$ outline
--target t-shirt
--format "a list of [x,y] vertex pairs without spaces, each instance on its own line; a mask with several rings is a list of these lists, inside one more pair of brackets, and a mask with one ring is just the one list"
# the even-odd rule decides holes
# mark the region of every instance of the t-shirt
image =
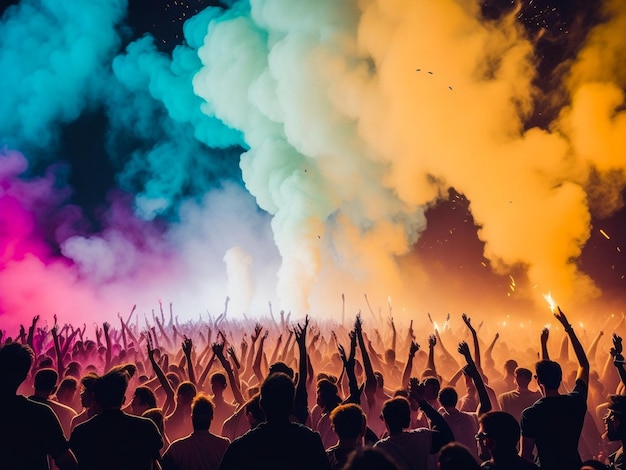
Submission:
[[542,397],[541,392],[528,390],[512,390],[502,394],[497,398],[502,411],[506,412],[514,416],[518,421],[520,421],[523,410],[531,406]]
[[49,406],[34,402],[21,395],[15,395],[0,400],[0,459],[0,469],[43,470],[48,470],[48,454],[54,459],[68,450],[69,446],[63,434],[60,422]]
[[476,459],[479,463],[477,445],[475,437],[479,427],[477,413],[472,413],[464,412],[454,409],[449,412],[443,408],[440,413],[452,431],[455,441],[465,445]]
[[530,407],[524,410],[522,414],[521,425],[522,436],[534,438],[542,470],[578,470],[582,463],[578,450],[578,443],[582,429],[586,412],[587,384],[581,380],[577,380],[573,391],[569,394],[552,397],[543,397]]
[[163,457],[163,470],[217,470],[224,454],[230,443],[228,439],[213,434],[206,431],[194,431],[191,435],[173,442],[166,451]]
[[401,470],[436,470],[435,459],[431,456],[432,438],[432,430],[424,428],[419,428],[387,437],[377,442],[374,446],[380,448],[389,454],[400,466]]
[[268,470],[330,470],[330,466],[319,434],[300,424],[288,422],[263,423],[232,442],[225,453],[219,470],[239,470],[243,469]]
[[112,469],[121,470],[151,470],[154,459],[159,457],[159,451],[163,445],[163,440],[154,422],[146,418],[129,415],[119,410],[106,410],[87,421],[79,425],[74,429],[70,438],[70,446],[77,458],[80,469],[99,470],[108,470]]
[[348,459],[350,455],[356,449],[348,448],[341,448],[338,444],[325,450],[332,469],[335,470],[339,470],[343,468]]

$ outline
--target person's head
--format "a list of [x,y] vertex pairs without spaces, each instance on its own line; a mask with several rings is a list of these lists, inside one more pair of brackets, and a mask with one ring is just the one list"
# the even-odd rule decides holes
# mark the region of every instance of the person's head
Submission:
[[5,393],[15,394],[19,386],[26,378],[34,360],[34,354],[31,347],[17,343],[4,344],[0,349],[0,392]]
[[294,370],[289,366],[285,363],[281,361],[278,361],[271,364],[269,368],[268,375],[279,372],[286,374],[290,379],[294,379]]
[[221,396],[227,387],[227,380],[226,375],[220,372],[216,372],[211,375],[210,380],[211,389],[214,395]]
[[192,423],[194,431],[208,430],[213,419],[214,413],[214,405],[211,399],[203,393],[198,393],[193,399],[191,407],[191,411]]
[[458,400],[458,395],[456,391],[453,387],[445,387],[440,390],[438,398],[439,402],[443,407],[448,409],[456,407]]
[[438,457],[439,470],[479,470],[480,467],[476,459],[467,447],[457,442],[451,442],[440,449],[439,459]]
[[626,396],[618,395],[610,395],[608,398],[609,405],[608,406],[608,411],[604,419],[604,421],[607,433],[607,438],[611,441],[616,441],[621,440],[626,437]]
[[378,447],[360,447],[353,451],[347,461],[342,470],[399,470],[400,468],[390,455]]
[[390,434],[396,434],[402,432],[402,430],[408,428],[410,424],[410,405],[408,399],[398,396],[385,401],[382,407],[382,415]]
[[188,381],[184,381],[179,384],[176,390],[176,402],[181,405],[191,405],[192,402],[197,393],[196,386],[192,382]]
[[161,435],[164,435],[165,427],[164,429],[165,421],[165,417],[162,409],[157,407],[146,410],[141,416],[149,419],[154,422]]
[[499,456],[509,456],[517,453],[517,448],[520,438],[520,427],[515,417],[506,412],[498,411],[492,411],[479,416],[479,429],[476,438],[482,455],[487,451],[494,457],[494,461]]
[[432,376],[425,379],[424,382],[425,390],[425,394],[424,398],[427,400],[433,400],[437,399],[440,389],[440,382],[436,377],[432,377]]
[[58,375],[57,371],[51,368],[45,368],[39,370],[35,375],[34,383],[35,393],[43,395],[49,395],[53,394],[56,390]]
[[103,409],[120,409],[125,400],[125,395],[130,377],[127,371],[122,368],[114,368],[96,380],[94,386],[94,394],[95,402]]
[[355,404],[344,404],[336,407],[330,414],[330,419],[332,427],[340,440],[356,439],[365,435],[366,429],[366,417],[360,406]]
[[283,373],[272,373],[264,381],[261,387],[260,398],[260,405],[265,414],[266,418],[268,422],[274,421],[287,420],[293,411],[295,387],[290,377]]
[[59,401],[65,404],[71,404],[75,398],[78,385],[76,378],[72,376],[68,376],[63,379],[60,383],[57,389],[56,396]]
[[94,372],[89,372],[81,378],[81,390],[80,395],[81,401],[81,405],[86,408],[90,408],[94,403],[95,398],[94,391],[94,385],[99,376]]
[[64,376],[66,377],[70,376],[78,379],[81,375],[82,368],[79,362],[75,361],[71,361],[68,365],[66,371],[65,369]]
[[507,375],[512,376],[517,368],[518,367],[518,363],[514,359],[510,359],[505,362],[504,367],[505,371]]
[[516,384],[522,389],[527,389],[532,379],[532,371],[527,368],[519,367],[515,369],[514,375]]
[[156,397],[153,391],[149,387],[145,386],[138,386],[133,393],[133,397],[131,403],[131,407],[133,414],[138,416],[142,416],[144,412],[151,408],[157,408]]
[[322,379],[317,382],[316,391],[316,402],[320,407],[324,409],[333,408],[341,401],[337,395],[338,389],[336,385],[331,381],[327,379]]
[[246,416],[249,423],[251,429],[255,428],[259,424],[266,421],[265,415],[263,411],[260,406],[260,394],[258,393],[246,402],[245,407]]
[[557,362],[548,360],[543,360],[536,363],[535,368],[538,383],[545,391],[557,391],[562,381],[562,371],[561,367]]

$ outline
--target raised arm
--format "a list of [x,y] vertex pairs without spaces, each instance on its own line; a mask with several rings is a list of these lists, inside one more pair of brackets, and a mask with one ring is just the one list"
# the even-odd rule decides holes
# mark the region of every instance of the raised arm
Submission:
[[185,356],[188,372],[188,377],[189,381],[196,385],[196,380],[193,363],[191,355],[192,355],[193,346],[192,339],[185,337],[182,345],[182,349]]
[[544,360],[550,360],[549,358],[549,354],[547,345],[549,337],[550,330],[546,327],[545,326],[542,330],[540,338],[541,344],[541,359]]
[[590,362],[593,362],[595,365],[595,360],[597,352],[599,341],[604,334],[603,331],[599,331],[592,343],[587,352],[587,357],[590,358]]
[[480,352],[480,348],[476,329],[472,326],[471,322],[471,318],[464,313],[463,312],[462,318],[467,327],[471,333],[473,338],[475,364],[477,369],[482,372],[481,365]]
[[[268,336],[269,332],[267,329],[264,334],[260,338],[258,348],[256,352],[256,355],[253,366],[253,371],[259,382],[262,383],[264,379],[261,368],[261,364],[263,356],[264,343]],[[261,330],[259,329],[257,334],[260,334]]]
[[587,385],[589,381],[589,371],[590,367],[588,359],[583,348],[566,316],[558,306],[558,312],[555,313],[555,317],[560,321],[571,343],[579,364],[576,380],[582,380]]
[[466,342],[461,342],[458,347],[458,351],[465,359],[467,364],[464,368],[464,372],[472,379],[476,388],[480,402],[477,412],[479,416],[491,410],[492,407],[488,393],[481,375],[476,366],[472,358],[469,347]]
[[298,380],[296,387],[294,401],[294,414],[300,423],[304,424],[308,417],[308,398],[306,386],[307,380],[308,368],[307,363],[308,359],[306,347],[306,336],[309,323],[308,314],[305,318],[304,326],[299,324],[294,327],[294,332],[295,340],[298,346],[299,355],[298,364]]
[[350,351],[349,356],[346,357],[346,353],[342,345],[338,344],[338,352],[343,364],[344,370],[348,379],[349,389],[350,393],[348,398],[343,403],[349,403],[360,404],[360,397],[362,390],[359,388],[355,371],[356,338],[354,331],[350,331]]
[[163,390],[166,395],[166,400],[163,409],[166,414],[174,405],[175,393],[169,381],[165,375],[162,369],[156,361],[154,355],[155,350],[152,345],[152,341],[149,333],[147,333],[147,352],[148,358]]
[[404,369],[402,376],[401,382],[401,386],[408,386],[412,371],[413,367],[413,360],[415,355],[419,349],[419,344],[413,340],[411,340],[408,357]]
[[375,396],[377,385],[377,381],[372,366],[366,346],[364,342],[362,327],[362,320],[360,314],[358,314],[355,321],[355,331],[359,347],[361,351],[364,371],[365,373],[365,392],[368,399],[368,403],[371,407],[375,400]]
[[621,337],[614,333],[612,337],[613,345],[610,351],[610,354],[613,359],[613,363],[618,371],[622,384],[626,385],[626,371],[624,368],[624,357],[622,353],[623,352],[622,339]]
[[436,375],[436,371],[435,358],[434,349],[437,343],[437,337],[434,335],[429,335],[428,341],[429,345],[429,350],[427,366],[428,369],[432,370],[435,375]]
[[218,359],[226,372],[233,394],[235,401],[240,405],[244,404],[245,400],[241,392],[240,385],[238,381],[235,377],[231,366],[229,362],[226,358],[224,354],[224,343],[215,343],[212,347],[213,351],[215,355]]

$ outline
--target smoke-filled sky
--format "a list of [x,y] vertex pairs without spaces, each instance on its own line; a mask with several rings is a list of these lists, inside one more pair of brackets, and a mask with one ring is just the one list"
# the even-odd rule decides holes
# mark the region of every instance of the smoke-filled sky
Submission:
[[228,295],[230,315],[264,315],[272,308],[339,319],[344,293],[348,313],[371,307],[407,317],[468,311],[482,317],[546,311],[542,295],[548,292],[564,307],[581,315],[596,307],[618,312],[626,297],[626,226],[623,205],[626,163],[626,9],[622,1],[394,0],[249,0],[214,2],[195,0],[23,0],[0,2],[0,319],[7,330],[37,314],[80,322],[110,319],[134,306],[144,313],[170,302],[181,319],[222,311]]

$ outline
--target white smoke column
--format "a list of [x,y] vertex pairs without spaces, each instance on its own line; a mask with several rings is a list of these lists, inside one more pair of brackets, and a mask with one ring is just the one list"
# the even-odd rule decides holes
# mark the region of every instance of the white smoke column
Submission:
[[250,311],[251,301],[254,294],[254,283],[251,268],[253,258],[240,247],[236,246],[228,250],[223,258],[226,265],[226,272],[228,280],[228,296],[231,302],[229,309],[237,315]]
[[[199,54],[205,66],[194,80],[195,92],[210,103],[209,109],[231,126],[242,130],[250,149],[242,158],[241,165],[246,186],[261,207],[274,215],[272,223],[276,243],[283,260],[279,273],[278,289],[282,307],[295,309],[299,314],[308,310],[311,290],[317,283],[322,263],[332,272],[338,267],[373,284],[395,269],[390,256],[405,253],[409,246],[404,224],[424,223],[413,209],[408,216],[389,189],[380,184],[380,174],[385,170],[373,152],[363,145],[358,135],[357,116],[353,115],[355,92],[344,95],[337,82],[352,81],[355,87],[366,87],[369,72],[367,61],[357,55],[355,39],[359,12],[355,3],[334,1],[304,2],[275,1],[252,1],[250,14],[212,23]],[[387,270],[371,270],[374,259],[387,263]],[[392,284],[397,276],[389,275],[387,281]],[[348,235],[357,243],[349,243]]]

